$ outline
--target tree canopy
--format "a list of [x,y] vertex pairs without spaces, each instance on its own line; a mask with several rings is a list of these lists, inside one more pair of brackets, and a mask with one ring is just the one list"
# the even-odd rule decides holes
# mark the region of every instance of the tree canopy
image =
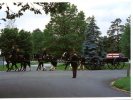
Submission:
[[0,38],[0,48],[1,48],[3,53],[11,52],[10,51],[11,49],[14,45],[17,49],[18,47],[22,52],[26,52],[25,51],[29,53],[32,53],[32,49],[31,34],[29,32],[22,30],[20,31],[19,32],[17,28],[13,28],[9,29],[10,28],[5,28],[4,30],[3,28]]
[[52,14],[60,13],[64,11],[66,8],[66,6],[69,4],[66,2],[48,2],[50,3],[46,2],[31,2],[33,3],[29,2],[31,3],[27,2],[28,3],[22,2],[12,2],[13,6],[15,6],[19,9],[16,11],[14,11],[8,3],[0,3],[0,10],[2,10],[2,8],[6,7],[6,11],[5,12],[6,16],[4,18],[0,18],[0,20],[6,21],[8,19],[13,19],[18,18],[22,16],[23,16],[24,13],[28,10],[34,13],[35,14],[43,14],[41,13],[45,12],[45,14],[51,13]]
[[57,54],[62,54],[66,49],[68,50],[72,50],[73,48],[80,52],[82,47],[82,44],[81,46],[83,39],[83,34],[85,27],[86,24],[85,19],[84,13],[82,11],[80,12],[79,13],[76,7],[76,6],[69,4],[66,9],[65,12],[61,13],[53,14],[51,15],[51,19],[50,21],[46,27],[45,33],[46,31],[48,35],[49,34],[52,34],[50,35],[54,38],[49,40],[51,41],[50,43],[51,47],[49,46],[50,52],[51,50],[54,54],[55,50]]
[[93,55],[97,55],[98,53],[98,51],[96,51],[100,48],[98,46],[101,33],[99,30],[99,28],[96,24],[96,21],[94,16],[90,17],[87,18],[87,23],[86,28],[84,32],[85,38],[83,45],[83,54],[86,56],[90,57],[92,54],[93,52]]
[[131,50],[130,52],[131,47],[131,43],[130,39],[132,38],[130,38],[131,32],[131,26],[130,17],[128,17],[127,22],[125,25],[125,29],[123,33],[122,34],[121,40],[120,41],[120,45],[122,53],[126,55],[124,56],[128,56],[126,57],[130,58]]
[[120,49],[119,44],[121,36],[121,32],[122,33],[124,29],[124,25],[121,25],[122,20],[120,18],[116,18],[115,20],[110,23],[112,23],[108,31],[107,32],[107,33],[109,37],[109,41],[110,47],[109,45],[110,49],[110,52],[121,52]]

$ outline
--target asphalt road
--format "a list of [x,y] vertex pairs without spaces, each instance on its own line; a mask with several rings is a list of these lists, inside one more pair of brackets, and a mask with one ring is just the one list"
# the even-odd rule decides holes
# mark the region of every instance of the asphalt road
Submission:
[[126,70],[109,70],[89,71],[78,71],[78,74],[76,79],[73,79],[72,76],[72,72],[70,71],[35,71],[36,68],[34,67],[33,66],[32,71],[22,72],[0,72],[0,98],[47,98],[45,97],[51,98],[62,97],[60,98],[69,97],[130,97],[130,94],[115,89],[111,87],[110,83],[114,80],[121,77],[125,77],[126,75]]

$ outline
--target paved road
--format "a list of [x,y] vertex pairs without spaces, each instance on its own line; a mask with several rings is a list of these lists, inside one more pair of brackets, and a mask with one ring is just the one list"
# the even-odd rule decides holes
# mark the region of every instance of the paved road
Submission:
[[35,67],[33,67],[32,71],[22,72],[0,72],[0,98],[36,98],[55,97],[130,97],[130,94],[113,89],[110,85],[111,82],[115,79],[126,76],[126,70],[109,70],[89,71],[78,71],[78,75],[76,79],[73,79],[72,76],[72,72],[70,71],[35,71]]

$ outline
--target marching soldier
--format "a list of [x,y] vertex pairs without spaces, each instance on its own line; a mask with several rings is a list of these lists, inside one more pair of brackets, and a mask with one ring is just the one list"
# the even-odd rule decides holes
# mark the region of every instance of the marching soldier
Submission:
[[72,68],[73,76],[72,78],[76,78],[77,74],[77,70],[79,63],[79,58],[75,50],[74,49],[71,55],[71,64]]

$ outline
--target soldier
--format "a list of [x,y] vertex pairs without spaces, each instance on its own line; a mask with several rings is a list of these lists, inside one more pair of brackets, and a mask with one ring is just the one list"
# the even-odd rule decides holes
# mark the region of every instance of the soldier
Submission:
[[13,45],[10,53],[12,58],[16,57],[17,51]]
[[71,64],[72,68],[73,76],[72,78],[76,78],[77,74],[77,70],[79,62],[79,58],[75,50],[74,49],[71,55]]

